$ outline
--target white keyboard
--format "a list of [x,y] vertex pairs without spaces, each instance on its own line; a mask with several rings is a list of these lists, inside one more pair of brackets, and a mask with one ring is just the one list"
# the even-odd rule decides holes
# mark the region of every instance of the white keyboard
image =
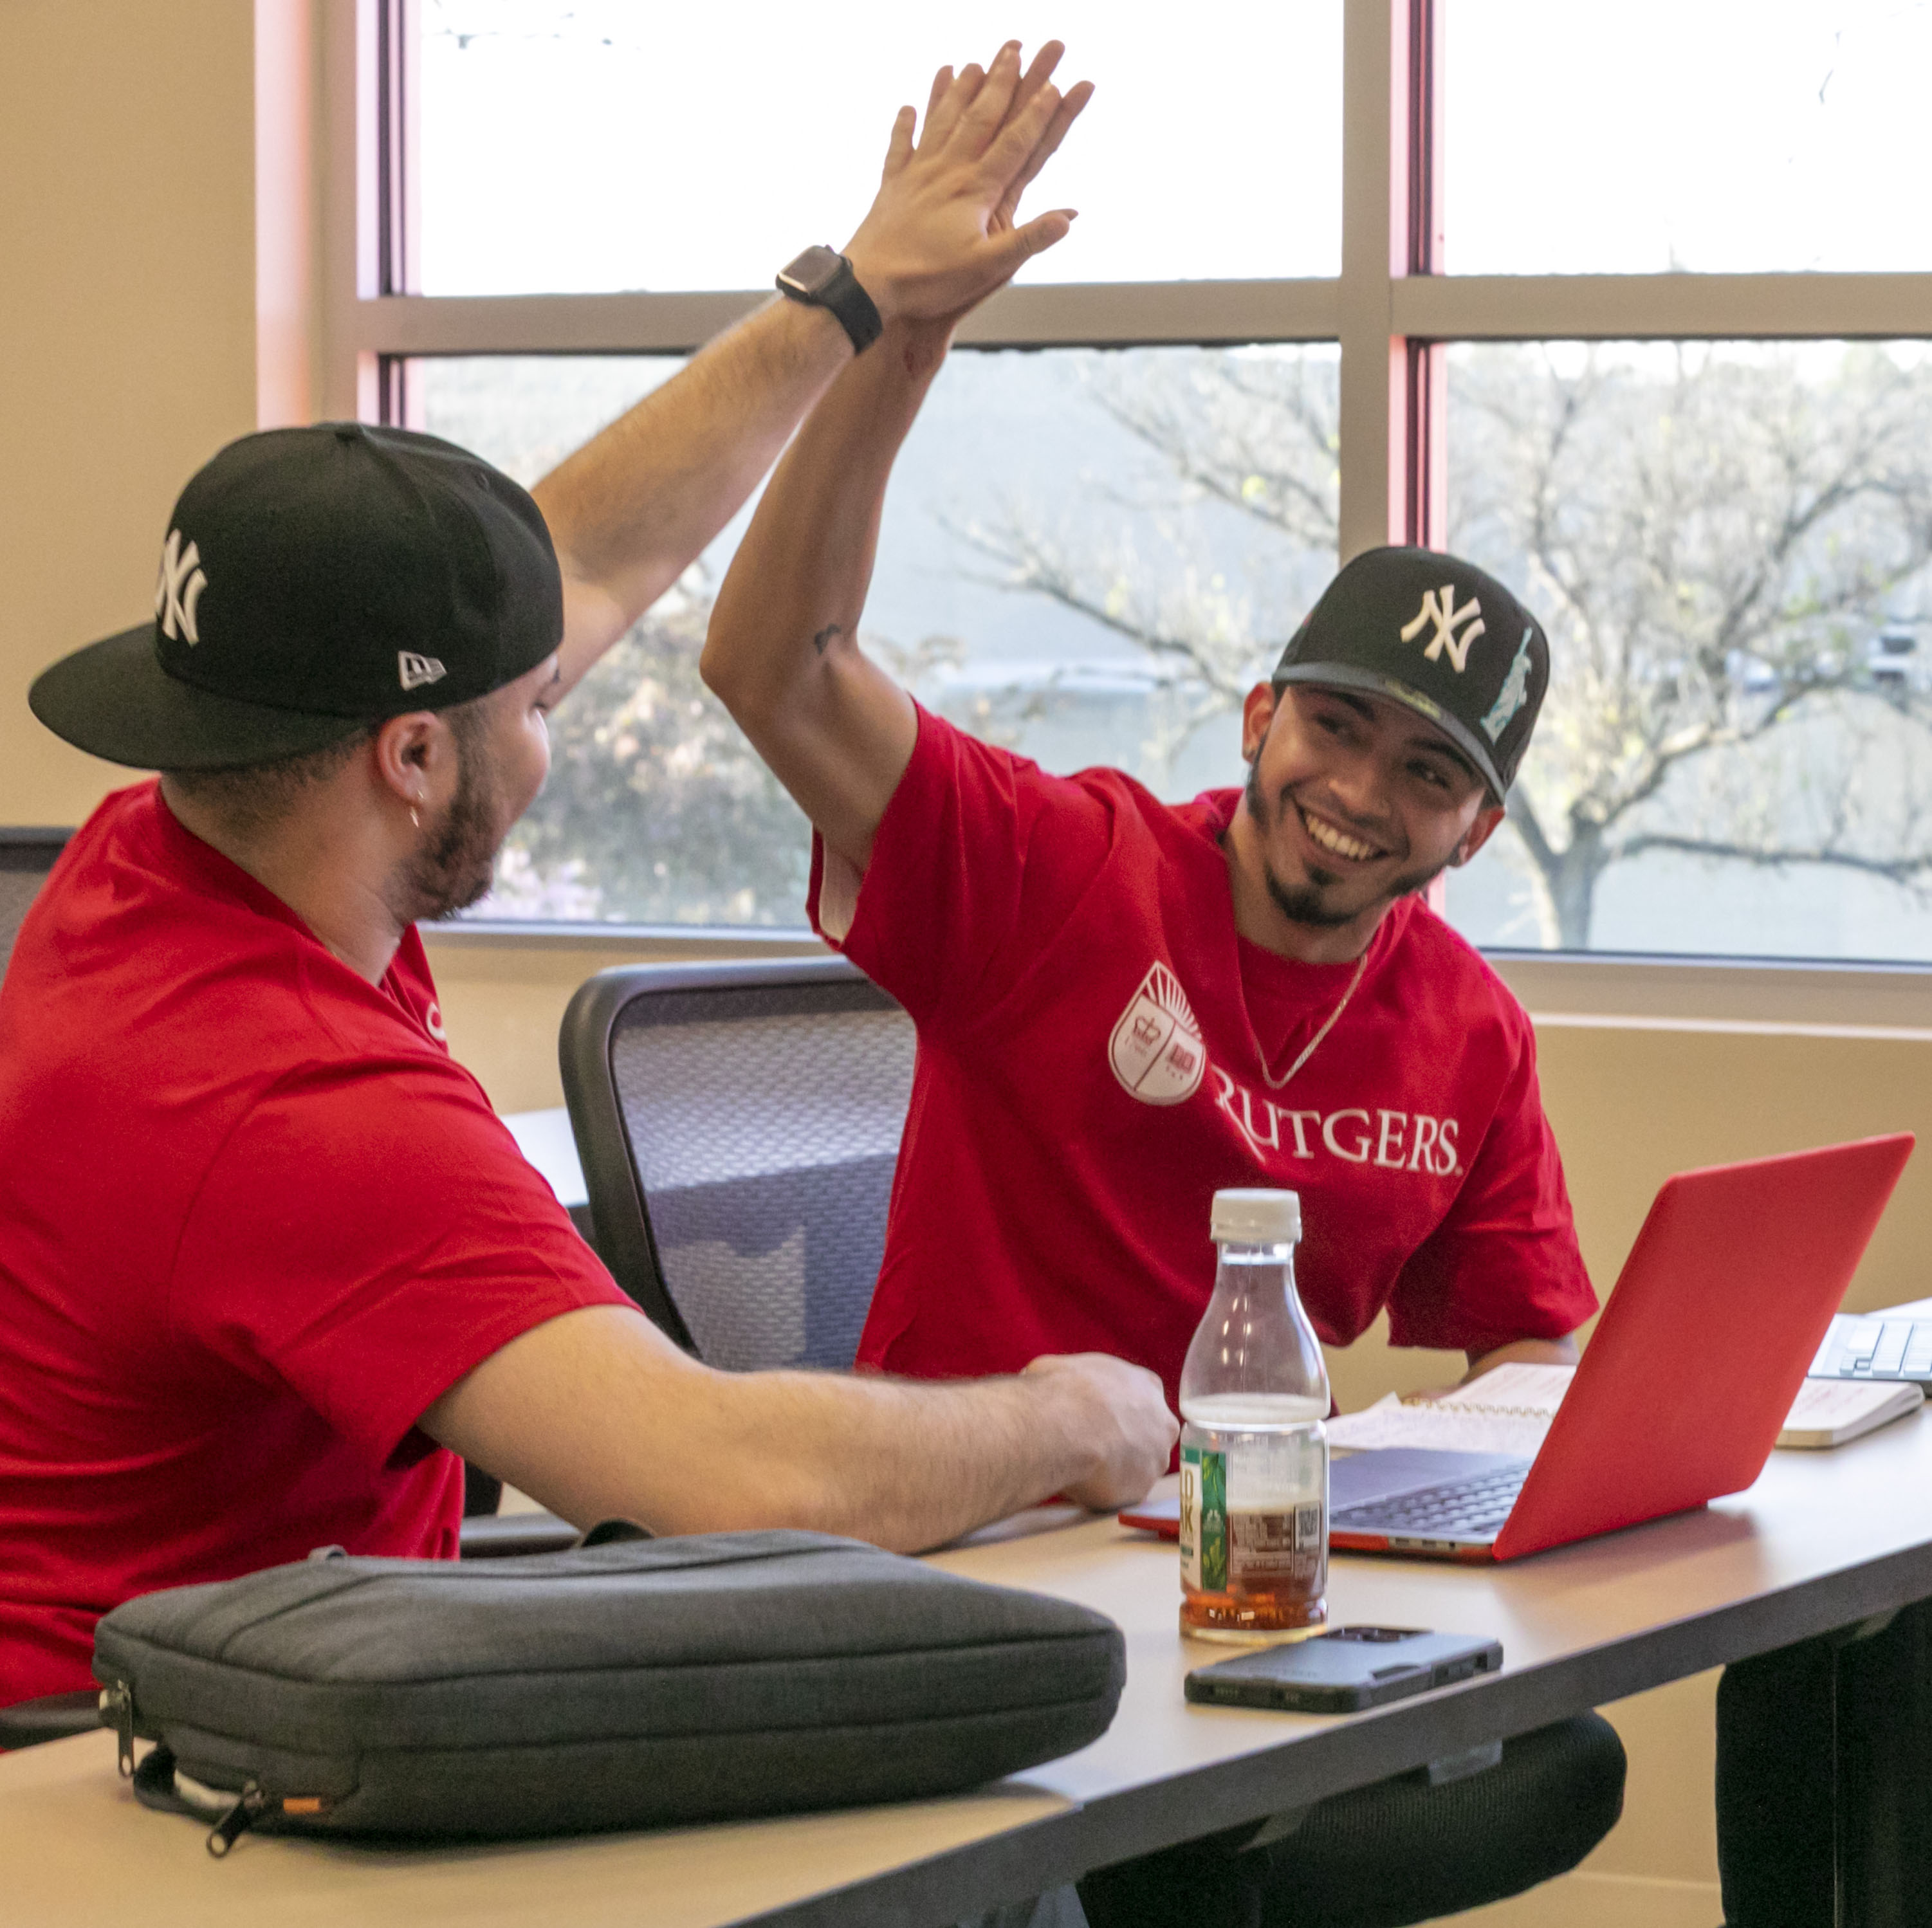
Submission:
[[1809,1370],[1809,1376],[1820,1378],[1921,1381],[1932,1385],[1932,1319],[1840,1314],[1835,1318]]

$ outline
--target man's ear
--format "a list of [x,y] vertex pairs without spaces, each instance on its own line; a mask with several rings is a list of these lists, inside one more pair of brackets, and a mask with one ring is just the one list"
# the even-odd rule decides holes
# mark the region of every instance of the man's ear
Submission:
[[389,719],[375,732],[373,748],[380,781],[406,806],[417,807],[428,801],[441,772],[440,766],[447,754],[448,730],[442,718],[432,712],[418,711]]
[[1502,805],[1490,805],[1483,808],[1450,859],[1451,864],[1458,866],[1466,864],[1484,846],[1505,818],[1506,811]]
[[1245,698],[1243,708],[1242,757],[1245,763],[1253,763],[1271,726],[1278,705],[1277,693],[1271,685],[1264,682],[1255,685]]

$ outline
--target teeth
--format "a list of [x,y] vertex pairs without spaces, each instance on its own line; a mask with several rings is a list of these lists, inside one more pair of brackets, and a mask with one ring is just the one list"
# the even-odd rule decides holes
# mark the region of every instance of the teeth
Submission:
[[1351,860],[1362,861],[1381,855],[1377,847],[1353,838],[1304,811],[1301,813],[1305,826],[1312,838],[1325,849]]

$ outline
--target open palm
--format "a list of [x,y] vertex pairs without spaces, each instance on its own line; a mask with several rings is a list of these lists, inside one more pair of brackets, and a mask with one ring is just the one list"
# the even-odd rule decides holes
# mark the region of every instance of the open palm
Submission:
[[960,316],[1007,280],[1028,258],[1065,237],[1073,211],[1057,208],[1022,226],[1016,219],[1020,199],[1090,97],[1091,84],[1082,82],[1062,94],[1050,79],[1064,48],[1048,41],[1022,73],[1018,42],[1008,42],[988,67],[942,68],[935,77],[916,142],[914,110],[904,107],[895,121],[878,199],[847,249],[859,278],[889,319],[936,325],[948,332]]

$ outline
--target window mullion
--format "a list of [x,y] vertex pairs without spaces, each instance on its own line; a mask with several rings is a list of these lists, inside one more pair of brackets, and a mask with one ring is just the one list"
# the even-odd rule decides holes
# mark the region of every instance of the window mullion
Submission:
[[[1406,277],[1436,277],[1444,272],[1443,172],[1444,96],[1442,39],[1446,7],[1443,0],[1407,0],[1406,61],[1399,78],[1406,82],[1406,99],[1397,103],[1406,151],[1396,158],[1405,164],[1407,186]],[[1443,342],[1404,330],[1403,418],[1400,438],[1403,474],[1403,518],[1392,536],[1419,547],[1441,547],[1447,541],[1446,348]],[[1396,310],[1399,286],[1391,289],[1392,310]]]

